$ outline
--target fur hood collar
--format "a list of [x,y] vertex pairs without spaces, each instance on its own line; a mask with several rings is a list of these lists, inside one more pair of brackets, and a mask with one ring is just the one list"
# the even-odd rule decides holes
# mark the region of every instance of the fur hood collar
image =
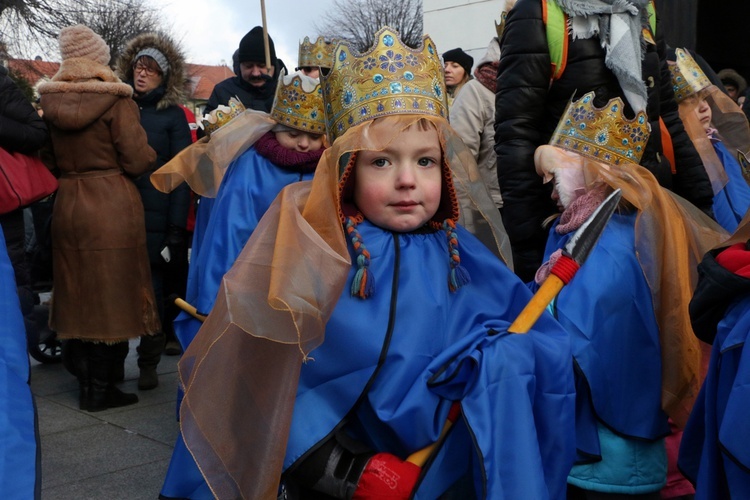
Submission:
[[117,68],[118,75],[126,82],[132,83],[134,79],[132,66],[136,55],[142,50],[149,47],[159,50],[167,59],[169,66],[169,70],[162,85],[165,90],[164,95],[157,104],[157,109],[164,109],[170,106],[182,104],[185,100],[186,77],[185,72],[185,58],[177,43],[167,35],[156,33],[145,33],[130,40],[118,59]]
[[40,84],[37,91],[42,95],[60,93],[82,93],[105,94],[121,97],[131,97],[133,88],[122,82],[113,72],[110,68],[85,58],[71,58],[63,61],[57,73],[52,77],[51,81]]

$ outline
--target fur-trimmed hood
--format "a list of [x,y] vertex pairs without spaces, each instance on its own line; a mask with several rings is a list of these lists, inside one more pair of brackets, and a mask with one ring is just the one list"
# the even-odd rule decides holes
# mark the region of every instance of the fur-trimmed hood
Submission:
[[89,125],[107,111],[119,98],[132,96],[132,87],[122,82],[109,67],[85,58],[71,58],[63,61],[57,73],[52,77],[51,81],[40,84],[38,88],[45,114],[44,119],[62,129],[69,130],[78,130]]
[[178,44],[169,36],[158,33],[146,33],[137,36],[129,41],[118,59],[117,66],[117,73],[124,81],[132,84],[134,77],[132,68],[135,56],[142,50],[149,47],[159,50],[167,59],[169,66],[169,70],[162,85],[165,89],[164,95],[157,104],[157,109],[164,109],[170,106],[182,104],[185,99],[186,76],[185,71],[185,58]]

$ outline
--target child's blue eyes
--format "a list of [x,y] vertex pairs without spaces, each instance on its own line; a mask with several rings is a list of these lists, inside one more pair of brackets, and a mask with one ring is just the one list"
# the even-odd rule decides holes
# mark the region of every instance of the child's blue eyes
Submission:
[[[437,162],[431,158],[423,157],[416,161],[419,166],[426,167],[431,166],[436,164]],[[379,167],[384,167],[390,164],[390,161],[384,158],[379,158],[372,161],[372,165]]]

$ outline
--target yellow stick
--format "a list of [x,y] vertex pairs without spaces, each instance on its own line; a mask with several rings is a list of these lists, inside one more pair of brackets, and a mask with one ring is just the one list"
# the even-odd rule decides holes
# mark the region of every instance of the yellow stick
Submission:
[[453,423],[451,420],[446,420],[440,435],[440,437],[437,441],[410,455],[406,460],[407,461],[421,467],[423,467],[434,450],[437,446],[447,434]]
[[178,297],[174,299],[174,303],[181,309],[202,322],[206,321],[206,316],[202,315],[197,312],[196,308],[184,300]]
[[528,332],[544,311],[547,306],[561,290],[564,285],[563,281],[554,274],[550,274],[544,282],[508,329],[508,333],[524,334]]

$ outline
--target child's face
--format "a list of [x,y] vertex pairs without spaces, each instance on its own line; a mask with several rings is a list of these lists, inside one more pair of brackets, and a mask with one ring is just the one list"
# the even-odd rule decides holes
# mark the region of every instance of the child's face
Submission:
[[305,75],[310,77],[311,78],[319,78],[320,76],[320,68],[318,67],[313,67],[307,66],[309,67],[300,67],[300,69]]
[[705,99],[701,99],[698,105],[695,109],[695,113],[704,129],[704,130],[708,130],[711,125],[712,116],[712,112],[711,108]]
[[274,132],[276,139],[284,148],[300,152],[310,152],[320,150],[323,146],[323,136],[295,130]]
[[355,167],[354,202],[365,217],[374,224],[385,229],[400,232],[408,232],[421,227],[434,216],[439,208],[442,184],[442,154],[437,131],[431,126],[413,125],[401,133],[382,151],[358,151]]

